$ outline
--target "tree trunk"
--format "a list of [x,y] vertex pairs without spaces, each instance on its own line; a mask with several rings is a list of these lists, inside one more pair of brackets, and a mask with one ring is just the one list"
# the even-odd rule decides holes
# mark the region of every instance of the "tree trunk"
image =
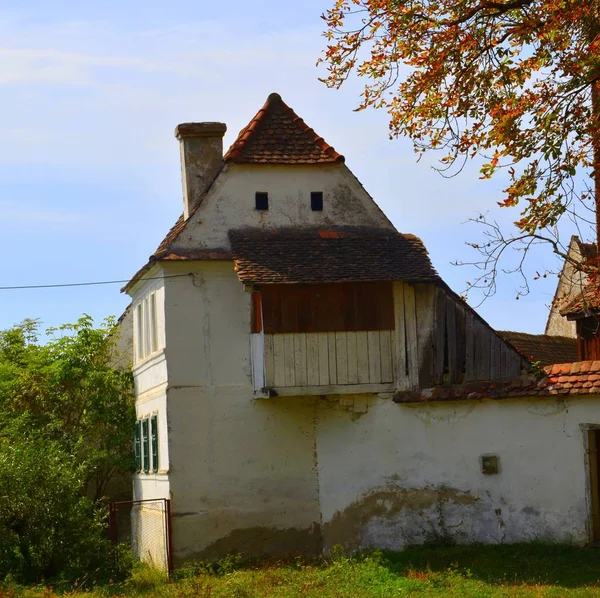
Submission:
[[[592,75],[591,102],[592,100],[592,125],[593,167],[592,175],[594,179],[594,196],[596,212],[596,246],[600,252],[600,71],[600,67],[596,66]],[[594,43],[600,34],[600,13],[599,0],[593,0],[593,14],[589,24],[588,37],[590,44]]]

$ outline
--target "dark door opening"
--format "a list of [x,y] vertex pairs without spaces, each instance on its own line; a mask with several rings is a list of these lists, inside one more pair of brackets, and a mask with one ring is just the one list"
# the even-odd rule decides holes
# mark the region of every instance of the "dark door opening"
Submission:
[[589,480],[591,499],[592,531],[591,542],[600,542],[600,489],[599,485],[600,473],[600,429],[588,429],[588,452],[589,474]]

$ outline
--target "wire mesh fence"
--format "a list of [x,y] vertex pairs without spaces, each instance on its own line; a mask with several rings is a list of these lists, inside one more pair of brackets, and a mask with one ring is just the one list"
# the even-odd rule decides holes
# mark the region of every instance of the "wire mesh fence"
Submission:
[[129,546],[136,558],[166,572],[172,573],[171,515],[169,499],[147,499],[134,501],[118,501],[110,503],[109,520],[109,532],[111,541],[116,544],[120,543]]

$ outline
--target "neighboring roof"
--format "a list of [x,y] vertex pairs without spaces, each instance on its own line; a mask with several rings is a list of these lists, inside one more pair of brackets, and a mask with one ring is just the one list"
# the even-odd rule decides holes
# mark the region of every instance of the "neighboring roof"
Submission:
[[[557,309],[561,316],[565,316],[569,313],[580,313],[583,309],[585,299],[582,295],[585,290],[574,297],[559,297],[559,293],[561,288],[561,283],[566,275],[565,273],[568,263],[565,259],[557,284],[551,308],[546,325],[546,332],[548,332],[551,320]],[[597,248],[595,243],[583,243],[577,235],[572,235],[569,246],[568,253],[571,257],[575,248],[581,256],[583,261],[593,259],[597,257]],[[559,305],[562,300],[563,305]]]
[[236,140],[223,157],[225,162],[261,164],[304,164],[337,163],[345,161],[341,155],[301,119],[281,98],[278,93],[271,93],[264,105],[250,122],[239,134]]
[[595,394],[600,396],[600,361],[585,361],[573,363],[551,365],[544,368],[545,377],[538,379],[532,375],[522,376],[509,381],[491,381],[475,382],[462,385],[445,385],[423,390],[400,392],[394,393],[394,401],[398,403],[420,403],[491,399],[524,398],[555,396],[575,396]]
[[591,314],[596,311],[600,310],[600,290],[597,284],[592,284],[588,283],[584,289],[574,297],[565,302],[560,309],[560,314],[563,316],[574,316],[578,314],[587,313]]
[[580,240],[578,236],[573,235],[572,240],[578,244],[579,250],[581,254],[584,259],[592,259],[597,257],[597,249],[596,244],[592,243],[585,243]]
[[537,335],[511,331],[498,331],[497,333],[510,343],[522,354],[533,362],[540,362],[541,366],[545,366],[556,363],[564,363],[577,361],[577,342],[575,338],[559,336],[554,336],[542,334]]
[[280,283],[326,283],[352,281],[398,280],[430,282],[440,280],[430,261],[428,254],[421,240],[412,235],[406,235],[388,229],[341,229],[326,231],[311,229],[282,229],[278,231],[265,231],[261,229],[242,229],[229,232],[235,266],[238,276],[242,282],[259,284]]

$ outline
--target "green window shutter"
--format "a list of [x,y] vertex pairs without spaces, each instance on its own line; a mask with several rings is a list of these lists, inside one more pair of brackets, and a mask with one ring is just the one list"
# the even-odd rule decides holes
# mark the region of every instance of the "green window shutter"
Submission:
[[143,471],[148,474],[150,470],[150,457],[149,428],[149,422],[148,418],[142,419],[142,451]]
[[157,473],[159,464],[158,455],[158,438],[157,419],[157,415],[152,415],[150,421],[151,437],[152,459],[152,471]]
[[141,421],[137,420],[135,427],[134,450],[135,458],[135,462],[136,472],[140,472],[142,469],[141,441]]

